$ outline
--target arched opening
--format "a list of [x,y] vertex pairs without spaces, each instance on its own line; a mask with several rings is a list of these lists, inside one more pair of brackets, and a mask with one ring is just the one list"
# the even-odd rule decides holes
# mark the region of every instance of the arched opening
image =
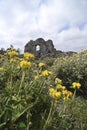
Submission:
[[36,47],[36,51],[40,51],[40,45],[37,45]]

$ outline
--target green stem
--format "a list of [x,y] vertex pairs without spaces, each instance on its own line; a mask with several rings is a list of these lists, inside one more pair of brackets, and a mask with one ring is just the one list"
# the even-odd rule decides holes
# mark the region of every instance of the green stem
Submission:
[[29,117],[30,111],[28,111],[27,114],[27,130],[29,130],[30,124],[30,115]]
[[51,105],[49,113],[46,121],[42,129],[42,130],[46,130],[48,126],[51,122],[53,114],[54,114],[55,102],[54,100],[53,100]]
[[12,89],[13,77],[13,63],[11,67],[11,72],[10,83],[10,88]]
[[75,98],[76,92],[76,88],[75,90],[72,98],[72,102]]
[[20,91],[22,87],[25,75],[25,71],[23,71],[21,81],[19,88],[18,95],[20,94]]

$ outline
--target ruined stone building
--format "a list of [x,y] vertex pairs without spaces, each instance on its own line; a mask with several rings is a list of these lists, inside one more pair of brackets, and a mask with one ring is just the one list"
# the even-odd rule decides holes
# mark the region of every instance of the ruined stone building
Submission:
[[40,38],[38,38],[38,39],[34,41],[32,40],[29,41],[25,46],[24,52],[29,52],[35,55],[36,58],[41,58],[42,59],[46,57],[55,57],[56,52],[56,48],[55,50],[52,40],[49,40],[45,41],[44,39]]
[[38,38],[38,39],[34,41],[32,40],[31,40],[25,45],[24,52],[29,52],[35,55],[36,59],[42,58],[40,59],[42,59],[46,57],[52,57],[53,58],[59,56],[68,56],[66,55],[70,56],[74,53],[77,53],[75,52],[70,51],[66,52],[63,52],[59,50],[56,50],[54,47],[52,40],[49,40],[45,41],[44,39],[40,38]]

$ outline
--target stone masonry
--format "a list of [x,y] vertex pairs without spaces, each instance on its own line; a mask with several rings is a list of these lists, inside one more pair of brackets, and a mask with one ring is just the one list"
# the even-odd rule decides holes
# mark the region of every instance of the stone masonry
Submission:
[[32,40],[29,41],[25,46],[24,52],[29,52],[33,54],[34,54],[37,59],[40,58],[42,59],[46,57],[55,57],[56,52],[56,48],[55,50],[52,40],[49,40],[45,41],[44,39],[40,38],[38,38],[38,39],[34,41]]

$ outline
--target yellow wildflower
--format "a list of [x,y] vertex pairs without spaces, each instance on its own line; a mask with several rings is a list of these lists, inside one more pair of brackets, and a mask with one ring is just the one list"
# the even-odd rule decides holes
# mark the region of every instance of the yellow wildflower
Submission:
[[62,99],[66,100],[70,99],[71,96],[72,98],[73,93],[72,92],[67,90],[63,90],[62,92],[64,96],[64,98]]
[[20,67],[23,69],[27,69],[31,67],[31,62],[28,62],[24,60],[20,62]]
[[57,92],[54,88],[50,88],[49,90],[49,94],[55,99],[59,99],[61,96],[61,92]]
[[0,72],[4,72],[4,68],[2,67],[0,67]]
[[24,56],[25,60],[34,60],[34,55],[30,53],[26,52],[25,51]]
[[67,95],[68,91],[67,90],[63,90],[62,93],[65,95]]
[[49,91],[50,95],[53,95],[51,94],[55,92],[55,89],[54,88],[50,88]]
[[54,92],[52,95],[53,98],[56,99],[60,99],[61,95],[61,92]]
[[43,70],[41,75],[45,77],[50,76],[53,74],[51,71],[45,70],[44,71]]
[[79,89],[81,86],[81,84],[77,82],[73,82],[72,85],[73,88],[75,89]]
[[66,88],[67,87],[60,85],[62,84],[57,84],[56,87],[58,89],[65,90]]
[[45,63],[41,63],[43,62],[39,63],[39,67],[44,67],[45,65]]
[[9,51],[7,51],[8,56],[12,57],[10,58],[17,56],[18,56],[18,52],[13,50],[14,51],[11,50]]
[[62,84],[62,80],[58,78],[55,79],[55,84]]
[[15,59],[11,59],[10,62],[11,63],[15,63],[17,61]]
[[62,86],[62,90],[65,90],[66,88],[66,86]]
[[68,91],[67,95],[68,97],[72,97],[73,93],[70,91]]

